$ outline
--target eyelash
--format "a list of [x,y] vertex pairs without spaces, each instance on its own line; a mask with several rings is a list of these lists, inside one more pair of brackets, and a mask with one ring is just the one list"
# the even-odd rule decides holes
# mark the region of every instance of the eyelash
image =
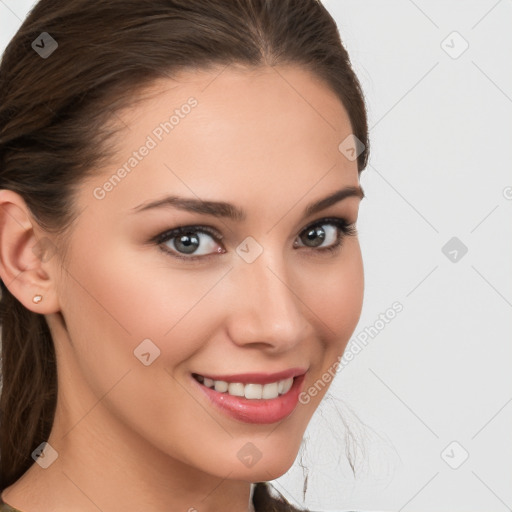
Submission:
[[[187,233],[205,233],[211,236],[218,243],[223,237],[216,230],[208,226],[198,225],[192,225],[188,226],[184,226],[163,232],[152,238],[149,242],[160,246],[162,251],[171,256],[181,260],[192,261],[203,260],[220,253],[212,253],[207,255],[191,256],[184,256],[179,253],[163,247],[162,245],[172,239]],[[311,250],[322,253],[333,253],[340,249],[345,238],[351,236],[357,235],[356,223],[350,224],[345,218],[331,217],[327,217],[315,222],[305,227],[299,234],[299,235],[318,226],[322,226],[327,224],[334,225],[340,232],[335,243],[329,246],[317,248],[309,247]],[[307,245],[299,247],[307,249]]]

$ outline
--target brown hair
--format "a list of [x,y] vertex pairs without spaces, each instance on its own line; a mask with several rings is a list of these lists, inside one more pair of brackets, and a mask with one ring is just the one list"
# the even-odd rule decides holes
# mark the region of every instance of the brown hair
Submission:
[[[315,74],[338,96],[348,113],[353,133],[365,146],[357,161],[359,173],[366,167],[369,143],[366,110],[362,91],[333,19],[319,0],[147,0],[41,0],[32,10],[5,50],[0,67],[0,188],[15,191],[23,198],[34,217],[43,228],[61,237],[79,213],[73,207],[73,193],[79,189],[81,181],[90,175],[115,152],[111,140],[115,132],[107,127],[121,109],[133,104],[136,93],[160,78],[171,77],[180,70],[201,70],[216,66],[239,64],[251,67],[286,64],[299,65]],[[15,482],[33,463],[31,452],[42,442],[48,439],[54,418],[57,394],[57,368],[52,338],[44,316],[27,310],[9,291],[1,280],[0,318],[2,329],[2,390],[0,400],[0,491]],[[257,510],[296,510],[283,499],[272,497],[265,482],[256,485],[254,501]],[[45,31],[58,43],[57,49],[44,61],[31,45]]]

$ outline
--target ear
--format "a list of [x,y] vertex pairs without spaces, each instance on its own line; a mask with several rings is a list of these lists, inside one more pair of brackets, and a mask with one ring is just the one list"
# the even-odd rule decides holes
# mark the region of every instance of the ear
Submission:
[[[10,292],[28,309],[37,313],[48,314],[60,311],[55,288],[55,264],[58,259],[56,248],[50,238],[45,236],[43,231],[33,217],[25,202],[20,195],[10,190],[0,189],[0,277]],[[39,302],[34,302],[33,297],[40,294],[43,299]]]

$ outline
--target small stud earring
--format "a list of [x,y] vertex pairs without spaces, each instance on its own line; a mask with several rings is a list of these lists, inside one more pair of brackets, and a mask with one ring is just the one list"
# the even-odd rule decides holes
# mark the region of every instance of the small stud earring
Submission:
[[33,299],[32,299],[34,303],[38,304],[39,303],[42,301],[43,297],[42,295],[38,294],[36,295],[34,295]]

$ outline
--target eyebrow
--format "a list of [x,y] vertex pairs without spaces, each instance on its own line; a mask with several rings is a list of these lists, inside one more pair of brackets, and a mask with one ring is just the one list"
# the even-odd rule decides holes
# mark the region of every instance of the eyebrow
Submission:
[[[218,201],[202,200],[171,195],[148,203],[143,203],[131,209],[133,213],[159,208],[171,207],[186,211],[230,219],[234,221],[244,221],[247,217],[246,211],[230,203]],[[339,190],[322,199],[309,204],[304,211],[304,218],[313,215],[349,197],[355,197],[364,198],[365,194],[361,186],[350,186]]]

